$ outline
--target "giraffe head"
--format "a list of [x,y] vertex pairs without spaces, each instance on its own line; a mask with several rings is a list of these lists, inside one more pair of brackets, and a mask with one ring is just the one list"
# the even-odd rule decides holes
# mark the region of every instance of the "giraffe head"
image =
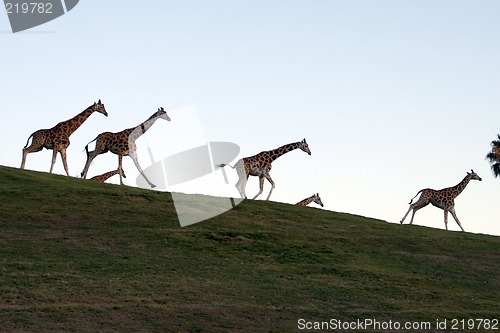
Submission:
[[314,202],[322,207],[324,206],[319,195],[319,193],[317,193],[313,195],[313,202]]
[[100,98],[99,101],[96,103],[95,101],[94,104],[92,106],[92,111],[96,111],[105,115],[106,116],[108,116],[108,113],[106,112],[104,104],[102,104]]
[[311,152],[309,148],[305,138],[300,142],[299,143],[299,148],[303,151],[307,153],[309,154],[307,155],[311,155]]
[[171,121],[170,117],[168,116],[166,111],[165,111],[163,107],[159,107],[157,112],[151,117],[154,118],[160,118],[164,119],[168,121]]
[[471,173],[467,172],[467,174],[470,178],[472,180],[477,180],[482,181],[481,177],[479,177],[471,168]]

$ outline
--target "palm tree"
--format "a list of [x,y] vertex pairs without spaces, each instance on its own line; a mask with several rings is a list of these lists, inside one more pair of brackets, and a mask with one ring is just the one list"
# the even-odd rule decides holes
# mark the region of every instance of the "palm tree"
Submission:
[[491,144],[491,152],[486,155],[486,159],[490,162],[492,171],[495,177],[500,177],[500,134],[497,134],[497,139],[492,141]]

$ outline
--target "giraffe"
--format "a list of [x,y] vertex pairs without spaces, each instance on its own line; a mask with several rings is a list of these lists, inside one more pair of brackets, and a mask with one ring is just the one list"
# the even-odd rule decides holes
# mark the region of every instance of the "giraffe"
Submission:
[[[453,187],[446,188],[439,190],[435,190],[427,188],[419,191],[411,200],[409,209],[400,222],[402,224],[411,210],[413,211],[410,223],[411,225],[416,211],[426,206],[430,203],[436,207],[444,210],[444,222],[447,231],[448,229],[448,212],[450,212],[458,225],[463,232],[464,230],[456,214],[454,206],[454,200],[465,188],[468,184],[470,180],[482,180],[472,169],[470,174],[468,171],[465,177],[460,183]],[[413,199],[421,193],[419,200],[412,204]]]
[[[59,152],[61,156],[66,174],[69,176],[68,168],[66,158],[66,150],[70,143],[69,136],[76,131],[89,116],[95,111],[103,114],[107,117],[108,115],[104,106],[99,98],[99,102],[93,104],[77,115],[70,119],[59,123],[50,129],[42,129],[35,132],[30,135],[23,150],[21,169],[24,169],[26,160],[27,154],[40,151],[44,148],[53,150],[52,160],[49,173],[51,174],[56,160],[57,153]],[[28,148],[28,144],[31,137],[32,139],[31,145]]]
[[267,179],[272,186],[270,191],[266,200],[268,201],[275,186],[275,184],[270,175],[270,173],[272,166],[272,162],[282,155],[298,148],[310,155],[312,155],[305,138],[301,141],[288,144],[273,150],[260,152],[260,153],[253,156],[240,159],[234,166],[227,164],[222,164],[218,166],[223,167],[228,165],[234,169],[236,169],[239,179],[235,186],[238,190],[242,198],[246,199],[245,189],[249,176],[258,176],[260,183],[260,191],[252,198],[255,199],[263,192],[264,179]]
[[313,202],[321,206],[322,207],[324,206],[319,195],[319,193],[315,193],[317,194],[313,194],[312,196],[305,199],[297,203],[296,204],[296,205],[301,206],[306,206],[312,202]]
[[[100,182],[104,182],[111,177],[119,173],[120,171],[118,168],[117,170],[113,170],[97,176],[92,177],[91,180],[94,180]],[[126,176],[123,170],[121,172],[121,176],[124,178],[126,178]]]
[[[159,119],[164,119],[170,122],[170,118],[161,106],[155,113],[144,122],[135,127],[129,128],[117,133],[105,132],[100,134],[93,140],[86,145],[85,149],[87,153],[87,160],[84,168],[81,174],[81,178],[86,178],[88,170],[93,159],[99,155],[110,151],[118,156],[118,169],[123,171],[122,166],[122,160],[123,156],[130,156],[132,159],[137,169],[152,188],[156,187],[146,176],[139,164],[136,151],[136,145],[135,141],[143,134]],[[96,140],[96,142],[94,151],[89,152],[88,145]],[[122,175],[120,172],[120,184],[123,185]]]

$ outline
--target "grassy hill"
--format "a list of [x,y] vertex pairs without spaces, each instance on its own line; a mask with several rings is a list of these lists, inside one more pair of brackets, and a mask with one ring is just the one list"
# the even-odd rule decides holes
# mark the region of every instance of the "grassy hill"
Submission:
[[0,332],[296,332],[300,323],[351,321],[373,319],[379,322],[431,322],[432,328],[425,331],[436,331],[436,320],[446,320],[449,332],[453,319],[500,318],[500,237],[454,232],[409,225],[398,225],[364,217],[272,202],[246,200],[234,209],[207,221],[183,228],[179,226],[170,194],[4,167],[0,167]]

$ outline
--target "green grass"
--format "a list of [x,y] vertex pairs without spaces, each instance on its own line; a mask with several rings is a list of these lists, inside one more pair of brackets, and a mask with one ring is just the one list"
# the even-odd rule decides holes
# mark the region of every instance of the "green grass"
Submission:
[[[298,318],[314,321],[372,319],[400,321],[428,321],[435,324],[436,319],[500,318],[500,237],[446,231],[408,225],[398,225],[359,216],[270,202],[246,200],[234,209],[207,221],[183,228],[179,226],[170,194],[4,167],[0,167],[0,332],[298,332]],[[193,202],[201,199],[193,195]]]

